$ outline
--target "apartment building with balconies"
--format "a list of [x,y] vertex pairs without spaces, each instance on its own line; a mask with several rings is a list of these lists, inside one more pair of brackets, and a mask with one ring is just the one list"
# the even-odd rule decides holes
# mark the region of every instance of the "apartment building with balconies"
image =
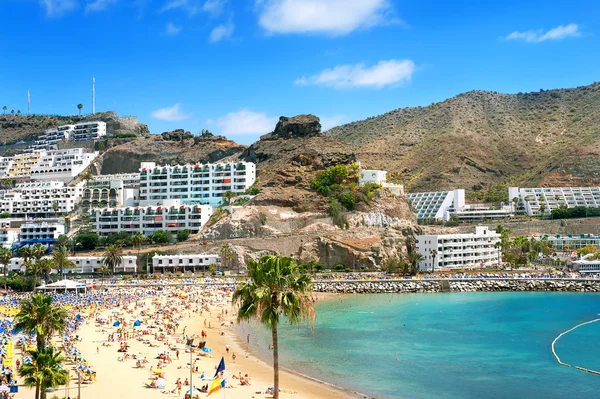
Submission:
[[256,181],[256,168],[254,163],[246,162],[238,162],[207,164],[192,164],[168,166],[161,166],[151,162],[142,162],[140,170],[140,205],[160,205],[164,200],[176,199],[185,204],[199,203],[217,206],[223,203],[223,193],[230,192],[241,195]]
[[133,234],[139,232],[148,237],[158,230],[165,230],[173,233],[187,229],[193,234],[198,233],[207,222],[212,214],[212,209],[211,205],[191,204],[181,204],[179,200],[167,200],[164,205],[158,206],[119,207],[102,209],[98,208],[92,209],[90,213],[94,221],[95,230],[99,235],[104,236],[121,232],[127,232]]
[[88,187],[100,187],[109,186],[111,182],[116,181],[122,181],[125,188],[139,188],[140,182],[140,173],[122,173],[118,174],[98,175],[92,177],[92,180],[88,181],[87,184]]
[[435,192],[407,193],[406,196],[410,203],[411,207],[415,212],[419,221],[432,220],[449,220],[451,212],[458,209],[462,209],[465,205],[465,193],[464,189],[458,189],[453,191]]
[[26,218],[31,217],[48,218],[73,211],[77,203],[82,197],[83,182],[72,186],[67,186],[63,182],[57,181],[42,181],[40,182],[29,182],[17,184],[15,188],[9,190],[3,194],[0,200],[0,212],[10,213],[14,217]]
[[88,122],[82,122],[75,124],[71,133],[70,138],[71,141],[94,141],[106,136],[106,123],[99,121],[92,121]]
[[82,190],[83,192],[81,203],[82,209],[86,210],[92,208],[97,208],[135,206],[138,190],[131,188],[125,188],[122,180],[113,180],[102,186],[87,186]]
[[198,272],[205,272],[209,270],[210,265],[220,265],[220,256],[216,254],[178,254],[176,255],[154,255],[152,259],[153,271],[156,272],[180,272],[191,271],[195,273]]
[[508,189],[509,195],[509,200],[514,203],[516,198],[517,206],[523,209],[530,216],[535,216],[549,214],[555,209],[562,207],[572,208],[580,206],[581,207],[596,208],[600,207],[600,187],[551,187],[525,188],[511,187]]
[[4,228],[0,228],[0,246],[7,248],[11,248],[13,244],[19,241],[20,228],[2,227]]
[[86,169],[99,154],[99,151],[92,151],[81,148],[73,148],[75,149],[55,150],[45,151],[40,157],[37,163],[31,167],[30,176],[31,180],[58,180],[67,183],[71,181]]
[[27,245],[33,245],[37,243],[47,244],[48,246],[52,245],[57,238],[62,234],[65,234],[65,225],[62,223],[30,222],[29,223],[25,223],[20,226],[20,240],[16,245],[20,247]]
[[498,265],[501,259],[500,254],[500,250],[496,245],[500,240],[500,234],[499,234],[485,226],[476,226],[475,233],[459,234],[431,235],[421,235],[416,237],[417,243],[417,251],[424,257],[419,263],[419,269],[423,271],[445,271],[460,268],[472,268],[487,267]]

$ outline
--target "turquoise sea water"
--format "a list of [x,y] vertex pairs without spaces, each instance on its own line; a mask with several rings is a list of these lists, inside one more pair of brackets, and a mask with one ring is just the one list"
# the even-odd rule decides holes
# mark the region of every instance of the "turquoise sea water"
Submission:
[[[355,295],[317,303],[318,319],[314,333],[308,326],[297,328],[282,325],[280,339],[281,365],[322,380],[379,398],[586,398],[600,397],[600,376],[557,365],[551,351],[551,343],[558,334],[582,322],[600,317],[600,295],[569,293],[449,293],[445,294],[403,294]],[[564,362],[600,371],[600,321],[577,329],[557,342],[556,351]],[[265,329],[250,325],[253,346],[267,358],[272,355],[268,352],[269,334]]]

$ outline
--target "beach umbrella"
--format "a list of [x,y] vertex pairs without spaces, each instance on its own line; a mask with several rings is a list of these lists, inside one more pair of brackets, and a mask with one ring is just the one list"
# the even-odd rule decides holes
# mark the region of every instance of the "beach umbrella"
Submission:
[[[202,392],[196,388],[194,388],[194,393],[193,393],[194,395],[199,394]],[[186,393],[186,394],[190,394],[190,390],[188,389]]]
[[156,382],[156,384],[157,388],[164,389],[166,385],[166,380],[162,378],[158,378]]
[[212,349],[205,347],[206,348],[202,348],[202,351],[205,353],[211,353],[212,351]]
[[10,388],[6,385],[0,385],[0,392],[3,393],[10,392]]

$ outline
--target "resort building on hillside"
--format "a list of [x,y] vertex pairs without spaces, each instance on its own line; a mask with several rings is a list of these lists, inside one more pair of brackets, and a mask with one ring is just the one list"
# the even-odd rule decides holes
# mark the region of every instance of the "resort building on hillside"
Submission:
[[0,245],[5,248],[11,248],[13,244],[19,241],[20,228],[1,227],[0,230]]
[[88,187],[100,187],[109,186],[111,182],[116,181],[123,181],[123,188],[139,188],[140,182],[140,173],[122,173],[120,174],[115,174],[99,175],[93,176],[92,180],[88,181],[87,184]]
[[95,220],[94,224],[96,232],[102,237],[121,232],[127,232],[133,234],[140,232],[148,237],[158,230],[164,230],[174,233],[178,231],[187,229],[193,234],[197,233],[208,221],[212,213],[211,205],[189,204],[181,205],[178,200],[166,201],[164,205],[160,206],[118,207],[114,208],[94,209],[90,211],[91,217]]
[[494,231],[485,226],[476,226],[475,233],[461,234],[429,235],[421,235],[416,237],[417,243],[417,250],[423,256],[423,260],[419,264],[419,269],[423,271],[448,271],[457,268],[473,268],[488,267],[500,264],[500,249],[495,246],[500,240],[500,235]]
[[403,185],[399,184],[391,183],[387,181],[387,171],[379,170],[361,170],[359,173],[358,183],[361,186],[368,183],[374,183],[380,185],[385,188],[389,190],[394,194],[399,196],[404,194],[404,189]]
[[40,182],[29,182],[17,184],[15,188],[5,192],[0,200],[0,212],[5,213],[9,213],[14,217],[36,217],[47,218],[70,212],[74,210],[77,202],[81,199],[83,183],[73,186],[67,186],[61,181],[44,181]]
[[142,162],[140,170],[140,205],[161,205],[165,200],[178,199],[183,204],[201,203],[216,206],[223,204],[223,193],[230,192],[241,195],[255,182],[256,176],[255,164],[248,162],[204,164],[192,164],[169,166],[160,166],[153,162]]
[[44,134],[38,136],[33,145],[29,146],[25,151],[30,152],[41,150],[50,150],[57,149],[60,142],[69,141],[94,141],[106,136],[106,123],[99,121],[93,121],[91,122],[81,122],[76,124],[64,125],[53,128],[47,129]]
[[124,188],[123,181],[121,180],[114,181],[111,181],[107,184],[103,186],[89,187],[84,188],[82,198],[81,205],[82,209],[116,207],[121,207],[134,206],[138,191],[137,189],[129,188]]
[[90,141],[97,140],[105,136],[106,136],[106,123],[99,121],[92,121],[88,122],[82,122],[75,124],[70,137],[69,136],[70,141]]
[[13,245],[13,249],[16,246],[20,247],[33,245],[39,243],[50,245],[54,243],[54,242],[60,235],[65,234],[65,227],[63,223],[32,222],[22,224],[20,228],[20,240],[17,244]]
[[567,234],[569,235],[548,235],[540,236],[539,239],[546,238],[551,245],[555,250],[569,252],[578,250],[588,245],[592,245],[600,248],[600,235],[585,234],[575,235]]
[[91,151],[81,148],[48,151],[41,156],[37,164],[31,168],[30,178],[33,180],[59,180],[68,183],[84,171],[99,154],[97,151]]
[[198,272],[205,272],[209,270],[209,266],[213,264],[218,265],[220,264],[220,257],[216,254],[179,254],[177,255],[154,255],[152,259],[153,271],[168,272],[178,272],[191,271],[195,273]]
[[508,190],[509,200],[514,202],[515,198],[529,216],[549,214],[555,209],[562,207],[572,208],[580,206],[585,207],[596,208],[600,207],[600,187],[562,187],[540,188],[526,188],[510,187]]
[[[102,256],[71,256],[67,258],[73,262],[74,266],[65,270],[65,274],[77,273],[78,274],[84,273],[89,274],[94,273],[98,273],[102,267],[105,267]],[[115,267],[115,273],[137,273],[137,256],[127,255],[123,255],[122,258],[121,263]],[[24,258],[16,257],[11,259],[9,268],[13,271],[25,271]],[[55,269],[54,272],[58,272]]]
[[451,212],[458,209],[462,209],[465,205],[465,193],[464,189],[458,189],[453,191],[435,192],[407,193],[406,196],[415,212],[418,220],[449,220]]
[[509,205],[502,205],[496,208],[485,204],[466,204],[463,208],[457,209],[449,210],[449,215],[450,219],[454,219],[460,222],[480,222],[489,220],[506,219],[504,218],[514,217],[513,207]]
[[589,254],[584,256],[580,259],[572,262],[571,266],[574,271],[581,273],[600,273],[600,260],[592,260],[593,254]]
[[0,177],[4,179],[30,180],[58,180],[66,183],[71,181],[80,173],[88,167],[93,160],[97,157],[99,153],[81,148],[58,150],[48,150],[36,151],[29,153],[19,154],[12,157],[5,157],[0,160],[0,171],[4,173]]

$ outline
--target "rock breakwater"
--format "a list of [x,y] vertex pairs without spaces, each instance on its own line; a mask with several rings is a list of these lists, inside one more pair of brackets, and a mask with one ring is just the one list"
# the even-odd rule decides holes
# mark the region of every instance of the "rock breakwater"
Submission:
[[433,293],[440,292],[515,291],[545,291],[568,292],[600,292],[600,280],[572,279],[470,279],[468,280],[375,280],[351,281],[315,281],[313,285],[316,292],[335,293]]

